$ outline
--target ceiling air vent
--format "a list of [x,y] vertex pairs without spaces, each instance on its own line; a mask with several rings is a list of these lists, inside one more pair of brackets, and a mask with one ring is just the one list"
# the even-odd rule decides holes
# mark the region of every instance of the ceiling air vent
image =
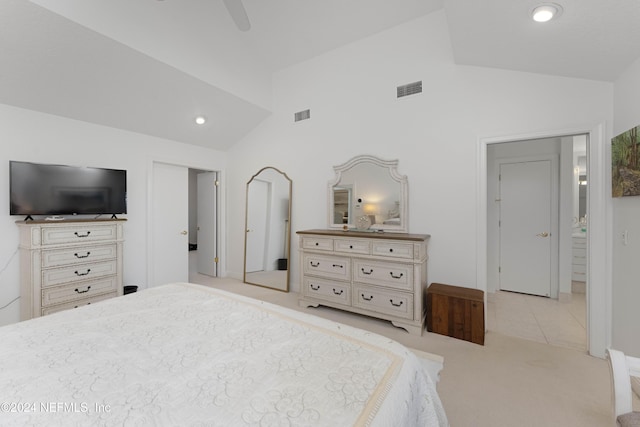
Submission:
[[308,109],[303,111],[297,112],[295,113],[294,118],[295,122],[302,121],[300,120],[305,120],[310,118],[310,109]]
[[397,98],[399,98],[411,95],[422,93],[422,81],[415,82],[397,87]]

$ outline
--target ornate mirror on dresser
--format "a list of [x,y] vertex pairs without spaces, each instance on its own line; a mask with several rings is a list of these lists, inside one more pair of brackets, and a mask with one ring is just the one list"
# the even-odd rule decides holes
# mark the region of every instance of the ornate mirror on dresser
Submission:
[[299,237],[301,284],[300,305],[310,307],[322,305],[390,321],[393,325],[406,329],[410,334],[421,335],[425,325],[426,309],[424,299],[427,283],[427,246],[430,235],[408,233],[408,179],[397,172],[398,161],[385,161],[372,156],[362,155],[335,167],[335,179],[329,183],[328,200],[329,229],[297,230]]
[[288,292],[289,286],[290,227],[292,180],[284,173],[273,167],[264,167],[247,182],[246,197],[244,282]]
[[408,233],[408,192],[407,177],[397,172],[398,160],[387,161],[368,155],[362,155],[353,158],[345,163],[334,167],[335,177],[329,184],[328,199],[328,223],[330,229],[350,229],[384,231],[403,233]]

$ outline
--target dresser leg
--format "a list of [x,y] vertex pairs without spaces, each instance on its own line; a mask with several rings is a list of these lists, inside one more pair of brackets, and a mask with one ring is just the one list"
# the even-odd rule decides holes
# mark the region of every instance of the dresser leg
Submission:
[[405,329],[409,334],[414,335],[421,336],[424,328],[423,326],[410,325],[396,321],[391,321],[392,324],[397,327]]
[[311,302],[301,299],[299,301],[299,306],[304,307],[313,307],[315,308],[319,306],[320,305],[319,303]]

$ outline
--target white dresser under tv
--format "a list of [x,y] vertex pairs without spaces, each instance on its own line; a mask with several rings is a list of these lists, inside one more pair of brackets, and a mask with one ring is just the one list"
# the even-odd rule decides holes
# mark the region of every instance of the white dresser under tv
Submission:
[[36,220],[17,221],[20,239],[21,320],[25,320],[92,303],[123,294],[122,278],[123,264],[123,226],[125,219],[83,219],[58,221]]

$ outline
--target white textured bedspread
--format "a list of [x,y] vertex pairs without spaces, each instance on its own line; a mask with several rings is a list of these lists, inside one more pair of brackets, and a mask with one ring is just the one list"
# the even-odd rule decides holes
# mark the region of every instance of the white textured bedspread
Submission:
[[388,338],[260,301],[193,284],[170,284],[68,311],[0,328],[0,426],[327,426],[336,427],[363,425],[386,427],[436,426],[449,425],[433,383],[412,352]]

